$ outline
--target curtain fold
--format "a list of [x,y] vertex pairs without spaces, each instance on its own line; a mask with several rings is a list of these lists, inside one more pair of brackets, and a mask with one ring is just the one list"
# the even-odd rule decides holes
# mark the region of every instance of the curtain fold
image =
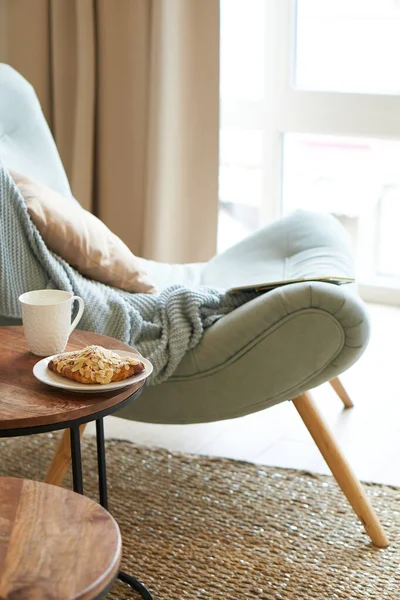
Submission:
[[[210,255],[215,252],[216,227],[218,211],[218,148],[219,112],[219,4],[213,0],[168,0],[168,2],[153,2],[151,18],[151,50],[149,74],[149,118],[147,174],[147,201],[145,205],[145,252],[161,256],[166,247],[168,255],[178,259],[181,250],[195,261],[205,259],[203,250],[208,242],[213,245],[207,249]],[[175,236],[165,235],[165,231],[175,231]],[[186,223],[192,223],[194,227],[188,228]]]
[[95,98],[96,89],[95,66],[95,13],[93,0],[51,0],[50,5],[50,15],[49,28],[51,52],[49,58],[51,68],[52,110],[52,129],[62,160],[70,181],[72,191],[84,208],[91,210],[93,206],[94,163],[93,158],[94,146]]
[[218,207],[219,56],[219,1],[212,0],[0,0],[6,8],[7,37],[0,60],[11,64],[34,85],[55,139],[74,194],[84,207],[92,210],[138,254],[157,260],[172,262],[205,261],[215,253]]

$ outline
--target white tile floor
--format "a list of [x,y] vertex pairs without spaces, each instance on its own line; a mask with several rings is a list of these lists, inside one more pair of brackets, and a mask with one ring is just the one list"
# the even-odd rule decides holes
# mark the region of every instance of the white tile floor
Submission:
[[[372,334],[369,346],[362,358],[348,371],[340,377],[355,405],[354,409],[344,409],[342,403],[328,384],[314,390],[313,395],[357,475],[363,480],[400,486],[400,392],[397,378],[400,373],[400,308],[369,305],[372,327]],[[106,418],[106,436],[131,440],[137,443],[162,447],[187,452],[230,457],[270,465],[295,468],[325,473],[329,471],[304,425],[291,403],[287,402],[262,412],[238,419],[216,423],[196,425],[176,426],[143,424],[110,417]],[[93,428],[88,426],[87,433],[93,433]]]

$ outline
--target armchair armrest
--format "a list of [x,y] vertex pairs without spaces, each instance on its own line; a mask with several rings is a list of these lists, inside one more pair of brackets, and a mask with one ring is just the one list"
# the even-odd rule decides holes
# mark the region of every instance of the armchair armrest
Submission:
[[367,346],[369,335],[369,324],[364,305],[350,287],[312,282],[289,285],[278,288],[251,301],[221,319],[206,331],[200,344],[183,359],[176,372],[164,384],[147,388],[132,410],[129,418],[153,422],[172,423],[206,422],[242,416],[292,398],[335,377],[348,368],[359,358]]
[[369,323],[364,304],[352,290],[352,286],[343,286],[314,282],[283,286],[261,296],[246,304],[219,320],[216,324],[206,331],[202,341],[192,352],[194,362],[201,373],[226,366],[227,362],[234,361],[267,338],[273,338],[274,346],[271,351],[284,366],[292,347],[295,352],[296,362],[302,364],[303,355],[307,353],[315,370],[319,370],[324,363],[328,362],[332,370],[326,378],[334,377],[355,362],[366,348],[369,337]]

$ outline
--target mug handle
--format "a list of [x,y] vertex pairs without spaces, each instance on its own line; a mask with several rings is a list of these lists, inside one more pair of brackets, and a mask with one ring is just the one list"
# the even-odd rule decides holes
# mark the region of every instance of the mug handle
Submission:
[[81,319],[84,309],[84,302],[82,298],[78,296],[73,296],[71,299],[72,304],[75,300],[79,302],[79,308],[78,313],[75,318],[71,325],[68,334],[68,337],[76,327]]

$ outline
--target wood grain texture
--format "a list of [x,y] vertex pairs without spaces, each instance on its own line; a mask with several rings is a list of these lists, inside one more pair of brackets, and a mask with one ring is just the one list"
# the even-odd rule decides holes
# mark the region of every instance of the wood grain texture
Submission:
[[341,382],[342,381],[338,377],[333,379],[329,382],[332,387],[342,401],[344,405],[346,408],[350,408],[354,407],[354,405],[346,390]]
[[87,498],[65,489],[24,479],[0,477],[0,599],[39,600],[71,600],[75,599],[86,600],[94,598],[110,585],[118,573],[121,557],[121,539],[119,529],[113,517],[98,504]]
[[384,530],[360,482],[353,471],[318,410],[309,392],[307,392],[292,400],[295,406],[341,489],[364,526],[367,533],[375,546],[383,548],[388,546],[389,542]]
[[[51,387],[36,380],[32,372],[34,364],[41,359],[28,351],[22,327],[0,327],[0,430],[5,429],[24,428],[49,425],[68,421],[94,415],[99,412],[117,405],[122,402],[144,385],[143,381],[131,385],[125,388],[109,392],[85,394],[73,393]],[[109,337],[94,333],[82,331],[74,331],[67,346],[66,351],[79,350],[88,345],[95,344],[111,349],[118,349],[136,352],[129,345]]]

